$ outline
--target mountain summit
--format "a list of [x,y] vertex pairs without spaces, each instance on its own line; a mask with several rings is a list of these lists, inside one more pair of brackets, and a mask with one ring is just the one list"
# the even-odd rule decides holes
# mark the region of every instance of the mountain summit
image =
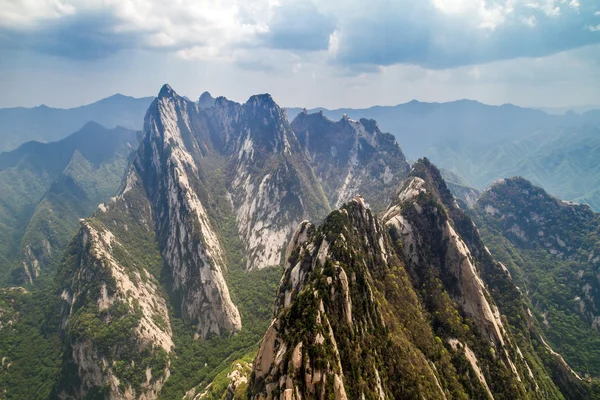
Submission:
[[[169,303],[186,323],[195,325],[195,337],[227,336],[243,329],[241,314],[232,298],[226,278],[231,268],[243,268],[245,274],[282,264],[289,240],[300,222],[307,219],[321,221],[330,211],[330,199],[340,202],[347,200],[365,187],[368,200],[382,205],[408,167],[400,148],[390,135],[382,134],[373,121],[326,123],[324,127],[296,123],[297,131],[288,122],[286,112],[278,106],[269,94],[252,95],[245,104],[238,104],[220,96],[210,104],[196,103],[178,95],[169,85],[164,85],[146,113],[143,138],[129,168],[120,194],[99,207],[98,213],[82,222],[80,232],[72,242],[57,281],[64,303],[63,312],[66,352],[79,372],[60,390],[79,396],[107,386],[111,396],[155,397],[169,375],[168,361],[175,342]],[[326,174],[326,152],[349,153],[334,163],[336,170],[346,175],[345,184]],[[151,378],[134,383],[115,365],[134,360],[134,374],[151,374]],[[122,339],[106,347],[108,338],[96,334],[108,325],[120,328]],[[315,144],[309,145],[308,135],[315,138]]]
[[331,213],[318,228],[306,221],[298,227],[288,250],[289,258],[277,295],[274,319],[263,340],[254,364],[249,386],[249,396],[254,399],[283,399],[324,398],[347,399],[374,398],[461,398],[562,399],[561,389],[550,379],[542,360],[555,365],[562,375],[555,381],[567,392],[581,383],[558,356],[546,347],[533,324],[519,292],[502,265],[495,261],[482,243],[472,222],[457,205],[436,168],[425,159],[417,162],[400,186],[395,199],[380,219],[371,212],[361,197],[357,197]]
[[[65,304],[63,313],[68,352],[73,363],[78,366],[76,384],[64,387],[63,392],[80,396],[102,386],[110,387],[111,396],[142,395],[153,399],[169,374],[167,366],[157,360],[167,360],[174,344],[168,305],[171,301],[184,320],[196,326],[196,336],[226,335],[243,329],[238,307],[232,302],[225,276],[241,246],[245,255],[243,262],[248,270],[279,265],[288,239],[297,223],[307,218],[322,219],[329,210],[329,205],[286,119],[285,114],[268,95],[253,96],[243,105],[220,98],[213,107],[205,108],[180,96],[170,86],[165,85],[146,113],[143,138],[126,176],[126,180],[119,195],[101,206],[94,216],[83,221],[79,234],[70,246],[67,259],[57,278]],[[113,366],[120,360],[135,361],[135,372],[151,371],[153,378],[141,384],[119,385],[125,378],[122,371]],[[113,343],[108,353],[106,340],[96,334],[106,324],[120,329],[123,340]]]

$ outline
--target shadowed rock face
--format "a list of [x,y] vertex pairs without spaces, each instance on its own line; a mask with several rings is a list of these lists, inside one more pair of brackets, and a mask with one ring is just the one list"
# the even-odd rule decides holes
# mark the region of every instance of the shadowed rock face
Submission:
[[362,119],[356,121],[345,117],[337,122],[330,121],[321,113],[309,114],[305,111],[299,114],[293,121],[291,125],[301,145],[308,156],[317,176],[321,181],[330,203],[336,209],[359,193],[375,212],[382,212],[393,198],[395,190],[408,173],[409,166],[397,142],[391,134],[382,133],[374,120]]
[[[274,320],[264,338],[254,364],[249,393],[253,399],[353,398],[410,398],[415,395],[425,398],[562,398],[562,394],[542,366],[542,359],[559,364],[558,356],[543,346],[537,346],[529,338],[540,337],[527,314],[520,294],[501,265],[493,259],[481,241],[474,225],[457,205],[436,168],[426,160],[419,160],[400,186],[396,198],[380,219],[373,215],[360,196],[331,213],[317,229],[306,220],[296,229],[287,252],[289,260],[277,294]],[[562,376],[570,380],[571,372],[565,370]]]

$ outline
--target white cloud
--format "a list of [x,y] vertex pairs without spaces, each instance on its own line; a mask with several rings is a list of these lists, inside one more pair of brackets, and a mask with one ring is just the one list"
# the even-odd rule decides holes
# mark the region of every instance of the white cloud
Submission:
[[339,48],[340,32],[339,30],[335,30],[330,36],[329,38],[329,42],[328,51],[330,55],[330,56],[334,57],[337,53]]
[[507,0],[494,2],[490,2],[483,0],[433,0],[433,3],[436,8],[444,13],[458,15],[467,15],[475,20],[477,24],[480,28],[493,30],[498,26],[504,23],[506,16],[514,11],[514,0]]
[[481,75],[481,73],[478,67],[474,67],[473,69],[468,72],[468,75],[472,77],[476,80],[480,79]]
[[600,31],[600,24],[599,24],[595,26],[588,26],[588,29],[593,32],[595,32]]
[[32,31],[50,20],[87,15],[110,16],[110,33],[119,34],[138,33],[141,41],[138,45],[143,48],[173,49],[185,57],[197,54],[217,56],[226,52],[233,46],[246,44],[257,34],[268,30],[268,22],[276,3],[270,0],[256,1],[228,0],[181,0],[177,1],[145,0],[0,0],[0,26],[25,31]]
[[[0,0],[0,46],[31,49],[65,57],[88,59],[105,57],[124,50],[148,50],[174,54],[183,60],[216,60],[259,65],[255,60],[248,61],[248,54],[257,49],[268,49],[279,58],[282,53],[303,55],[312,52],[325,52],[330,62],[351,67],[361,71],[399,63],[441,68],[475,64],[505,58],[538,56],[590,43],[596,39],[575,40],[584,33],[596,30],[596,21],[583,20],[580,10],[580,0],[393,0],[190,0]],[[569,24],[565,32],[573,32],[573,38],[553,44],[546,31],[562,28],[562,24]],[[86,53],[80,49],[92,48],[99,41],[99,50]],[[321,20],[322,29],[315,35],[317,15]],[[528,26],[540,34],[530,36]],[[46,38],[45,31],[56,36]],[[7,28],[12,36],[3,34]],[[587,19],[593,11],[587,11]]]
[[[558,17],[561,13],[561,7],[557,3],[559,2],[555,0],[542,0],[535,2],[525,2],[524,6],[534,9],[538,9],[544,12],[547,16],[552,17]],[[563,2],[565,1],[560,1]]]
[[534,27],[536,26],[536,17],[533,15],[529,17],[521,17],[521,21],[526,25],[533,28]]
[[40,0],[26,0],[22,1],[0,0],[0,26],[10,27],[27,25],[31,25],[38,21],[56,19],[64,16],[73,14],[76,8],[68,2],[57,0],[52,1]]

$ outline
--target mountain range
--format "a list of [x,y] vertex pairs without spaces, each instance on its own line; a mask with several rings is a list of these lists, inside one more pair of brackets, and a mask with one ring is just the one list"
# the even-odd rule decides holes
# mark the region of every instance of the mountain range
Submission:
[[[51,262],[35,273],[45,258],[32,251],[38,264],[20,261],[5,270],[26,283],[23,287],[5,286],[0,297],[0,384],[5,398],[110,399],[358,399],[362,398],[489,399],[600,399],[596,354],[587,348],[597,342],[596,215],[589,207],[563,203],[521,178],[505,180],[480,193],[468,187],[452,170],[441,171],[425,157],[410,165],[393,134],[385,133],[375,120],[346,115],[331,121],[325,112],[300,112],[291,122],[269,94],[252,95],[244,104],[204,93],[198,102],[182,97],[166,84],[148,106],[141,133],[89,123],[79,132],[57,143],[29,143],[0,157],[12,177],[13,193],[37,193],[27,207],[38,221],[11,254],[11,260],[33,248],[43,249],[60,221],[73,227],[59,232],[70,239],[52,243]],[[33,176],[40,182],[38,191],[18,189]],[[23,218],[12,225],[15,232],[32,224]],[[7,211],[26,202],[18,199],[5,202]],[[565,338],[569,323],[578,329]]]
[[[408,158],[412,160],[431,154],[432,150],[448,147],[455,151],[479,151],[495,145],[509,143],[537,132],[560,127],[569,127],[589,124],[596,125],[600,124],[600,110],[590,110],[580,115],[572,112],[561,115],[553,115],[537,109],[524,108],[510,104],[495,106],[488,105],[472,100],[461,100],[444,103],[428,103],[414,100],[410,102],[393,106],[376,106],[364,109],[339,109],[331,110],[320,108],[309,110],[311,112],[322,112],[329,118],[336,120],[345,115],[351,118],[368,118],[376,120],[382,129],[393,134],[401,144]],[[288,108],[287,110],[291,118],[303,111],[299,108]]]
[[[457,175],[469,186],[481,191],[498,179],[511,176],[523,176],[562,199],[588,204],[600,212],[600,192],[596,159],[600,156],[596,143],[600,134],[600,110],[589,110],[581,114],[570,112],[559,115],[548,114],[540,110],[519,107],[509,104],[492,107],[469,99],[446,103],[424,103],[416,101],[389,107],[377,106],[365,109],[344,109],[330,110],[319,108],[310,112],[320,112],[332,119],[338,119],[345,115],[351,118],[374,118],[383,130],[394,134],[409,159],[416,159],[425,155],[441,168]],[[293,117],[303,111],[297,108],[289,108],[288,113]]]
[[65,247],[76,230],[79,218],[89,215],[99,204],[115,194],[121,184],[124,169],[128,162],[129,153],[137,147],[136,132],[120,127],[108,130],[97,123],[89,122],[76,132],[64,139],[51,143],[29,142],[12,151],[0,154],[0,246],[0,275],[4,282],[29,282],[44,273],[47,268],[53,273]]
[[[466,185],[481,191],[498,179],[509,176],[522,176],[561,198],[590,205],[600,212],[600,187],[597,181],[596,164],[585,160],[595,160],[599,155],[595,143],[599,134],[600,112],[590,107],[579,110],[580,114],[567,110],[545,110],[519,107],[510,104],[492,106],[469,100],[462,100],[444,103],[427,103],[414,100],[408,103],[391,106],[376,106],[364,109],[339,109],[331,110],[320,108],[310,110],[311,114],[321,112],[331,120],[338,121],[345,115],[356,120],[363,118],[376,120],[383,131],[392,133],[401,144],[408,158],[414,160],[425,155],[445,170],[455,173]],[[92,104],[71,109],[55,109],[47,107],[0,109],[0,151],[13,149],[30,139],[45,142],[58,140],[75,131],[89,121],[94,121],[110,128],[119,125],[135,130],[142,128],[143,115],[154,97],[138,99],[117,94]],[[199,105],[210,109],[216,99],[206,92],[200,96]],[[290,121],[302,112],[302,108],[286,108]]]
[[52,108],[44,105],[32,108],[18,107],[0,109],[0,152],[16,149],[20,145],[28,141],[51,142],[60,140],[78,130],[88,122],[92,121],[109,128],[120,126],[133,130],[138,130],[142,128],[144,114],[154,97],[137,98],[117,94],[91,104],[69,109]]

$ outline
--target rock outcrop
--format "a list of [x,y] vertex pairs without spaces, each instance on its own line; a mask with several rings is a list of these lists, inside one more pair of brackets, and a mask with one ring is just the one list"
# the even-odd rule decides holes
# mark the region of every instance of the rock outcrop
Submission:
[[81,398],[97,393],[113,398],[136,399],[155,399],[169,375],[169,354],[174,346],[166,297],[158,279],[162,265],[155,237],[150,204],[146,198],[137,176],[132,169],[128,178],[127,186],[121,195],[102,205],[94,217],[81,221],[80,231],[70,244],[56,279],[64,303],[62,327],[65,339],[65,351],[68,361],[64,366],[63,380],[57,390],[62,398]]

